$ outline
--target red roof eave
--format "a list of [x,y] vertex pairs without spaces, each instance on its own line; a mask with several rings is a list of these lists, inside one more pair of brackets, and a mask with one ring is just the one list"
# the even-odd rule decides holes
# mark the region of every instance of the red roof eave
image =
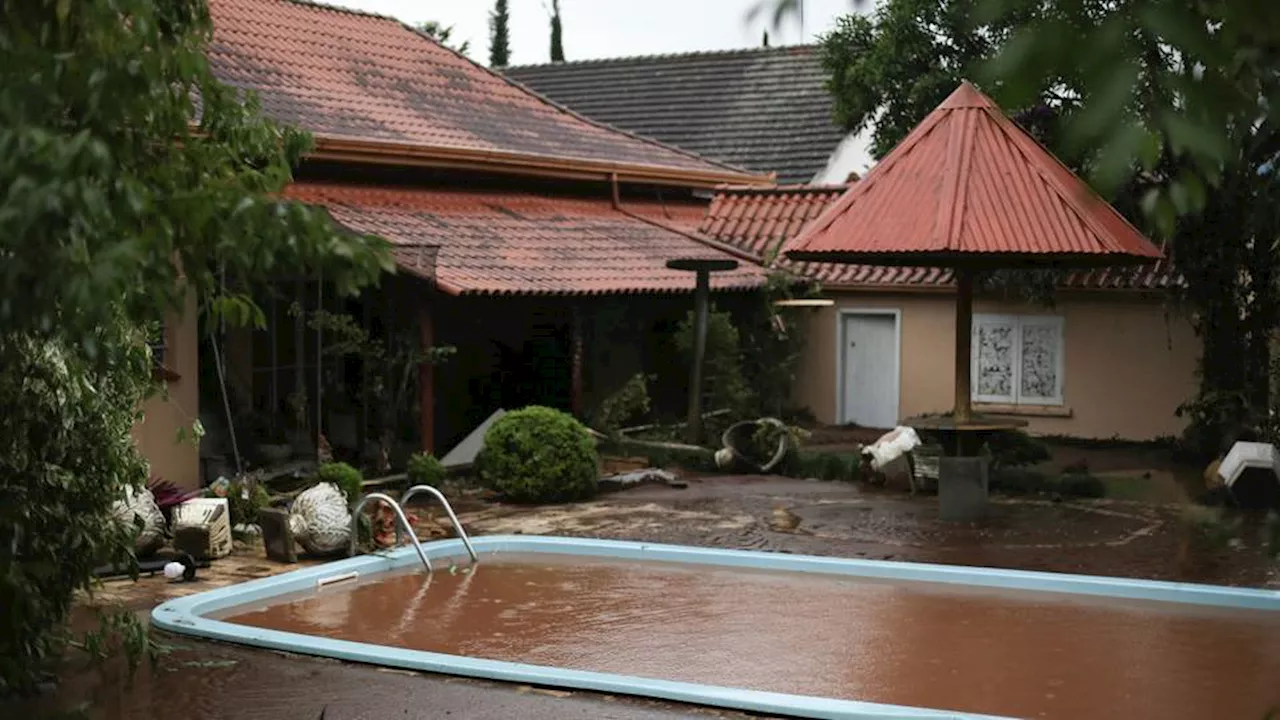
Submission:
[[[389,242],[400,269],[436,283],[441,290],[452,295],[545,295],[580,296],[691,293],[695,286],[692,274],[666,268],[666,261],[675,258],[731,259],[735,257],[679,229],[651,219],[670,209],[659,203],[628,203],[628,213],[613,206],[611,199],[541,195],[532,193],[451,189],[412,189],[301,182],[287,187],[286,197],[326,208],[335,221],[352,231],[380,236]],[[712,275],[712,289],[723,291],[759,289],[765,283],[767,273],[758,265],[743,261],[736,270]]]

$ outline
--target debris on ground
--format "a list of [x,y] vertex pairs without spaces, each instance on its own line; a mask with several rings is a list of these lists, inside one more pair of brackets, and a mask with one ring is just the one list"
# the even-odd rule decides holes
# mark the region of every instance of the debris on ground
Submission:
[[[600,478],[598,482],[598,490],[602,493],[614,492],[638,486],[651,484],[672,486],[679,481],[675,475],[668,471],[656,468],[645,468],[637,470],[610,475]],[[683,485],[687,487],[687,482]]]

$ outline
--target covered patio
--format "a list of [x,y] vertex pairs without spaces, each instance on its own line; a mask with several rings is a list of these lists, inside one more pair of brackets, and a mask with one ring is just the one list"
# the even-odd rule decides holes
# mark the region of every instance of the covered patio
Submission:
[[[700,219],[702,207],[586,194],[568,195],[300,182],[289,188],[290,197],[325,208],[337,222],[354,232],[374,234],[390,241],[398,273],[356,299],[340,300],[315,283],[285,282],[267,290],[269,314],[267,331],[228,341],[228,373],[244,414],[275,418],[265,424],[277,443],[282,436],[273,429],[305,411],[312,442],[319,431],[340,456],[369,459],[379,429],[377,399],[358,391],[338,392],[335,387],[361,387],[370,371],[358,350],[325,368],[333,344],[344,340],[331,329],[318,329],[315,310],[350,318],[374,341],[399,347],[407,336],[417,348],[450,347],[453,353],[414,369],[411,394],[395,428],[399,456],[415,448],[443,453],[497,409],[540,403],[584,416],[635,373],[643,372],[684,379],[688,370],[666,345],[672,329],[693,307],[694,276],[665,266],[671,258],[741,259],[741,253],[723,249],[687,230]],[[766,279],[762,267],[744,261],[737,270],[712,275],[712,292],[720,296],[758,289]],[[664,393],[673,405],[684,401],[684,382]],[[307,449],[294,438],[297,451]]]

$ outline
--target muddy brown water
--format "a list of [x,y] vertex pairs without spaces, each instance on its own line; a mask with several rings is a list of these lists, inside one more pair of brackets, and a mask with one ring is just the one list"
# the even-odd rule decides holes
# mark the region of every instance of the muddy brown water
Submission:
[[913,583],[898,583],[833,576],[554,556],[512,554],[486,557],[474,574],[395,574],[277,599],[270,605],[229,610],[221,619],[240,624],[467,656],[743,688],[1034,718],[1237,718],[1257,720],[1280,701],[1280,613]]

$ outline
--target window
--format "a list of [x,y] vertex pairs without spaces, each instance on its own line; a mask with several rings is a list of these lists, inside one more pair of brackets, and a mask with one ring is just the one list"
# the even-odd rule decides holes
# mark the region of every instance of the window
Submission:
[[166,322],[162,321],[152,327],[147,341],[152,354],[152,365],[154,377],[169,382],[179,381],[180,376],[171,369],[166,363],[173,360],[169,357],[167,344],[168,328]]
[[1025,405],[1063,405],[1063,318],[1051,316],[976,315],[973,322],[971,391],[974,402]]
[[167,342],[166,343],[167,330],[166,323],[162,321],[152,328],[148,340],[148,344],[152,354],[153,364],[158,367],[165,366]]

